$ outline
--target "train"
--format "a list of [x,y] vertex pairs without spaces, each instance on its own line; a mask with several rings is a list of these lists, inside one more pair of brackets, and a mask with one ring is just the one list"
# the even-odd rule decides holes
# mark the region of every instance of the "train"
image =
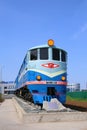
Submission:
[[42,106],[44,101],[46,101],[50,102],[51,99],[55,98],[61,102],[63,105],[66,101],[66,95],[67,77],[67,52],[64,50],[55,46],[54,41],[53,39],[49,39],[46,44],[40,45],[42,46],[37,46],[29,49],[26,54],[22,63],[15,81],[15,94],[24,98],[24,99],[34,103]]

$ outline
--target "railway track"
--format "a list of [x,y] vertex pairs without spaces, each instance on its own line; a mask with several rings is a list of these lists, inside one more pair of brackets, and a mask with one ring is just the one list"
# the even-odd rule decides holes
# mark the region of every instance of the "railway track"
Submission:
[[[77,103],[77,105],[73,104],[63,104],[63,106],[67,107],[65,108],[70,108],[70,109],[83,112],[87,112],[87,107],[85,105],[85,107],[81,105],[80,107]],[[38,106],[37,108],[39,108],[39,110],[43,110],[42,106],[39,106],[32,103],[34,107],[35,105],[35,107]],[[29,104],[31,104],[30,101]],[[28,102],[28,101],[27,100],[27,102]]]
[[[64,105],[64,107],[69,108],[73,110],[84,112],[87,112],[87,107],[81,106],[77,106],[78,104],[77,105],[73,104],[68,103],[70,104],[67,103],[62,105]],[[35,105],[34,103],[30,102],[29,101],[24,99],[21,97],[16,97],[17,99],[18,101],[18,99],[24,102],[28,103],[27,109],[28,109],[29,105],[30,106],[34,108],[33,109],[36,111],[40,111],[43,110],[42,106]]]
[[86,107],[78,106],[70,104],[64,104],[65,107],[68,108],[79,111],[83,112],[87,112],[87,108]]
[[[69,101],[71,102],[67,101],[64,105],[66,108],[70,108],[70,109],[83,112],[87,112],[87,103],[85,102],[86,103],[81,102],[80,104],[80,101],[78,105],[78,102],[73,101],[75,102],[73,102]],[[34,107],[36,107],[34,108],[40,111],[42,108],[41,106],[35,105],[27,100],[25,100],[21,97],[17,97],[14,95],[5,95],[4,98],[7,99],[11,99],[12,97],[16,97],[18,99],[23,100],[23,101],[28,103],[30,105]]]

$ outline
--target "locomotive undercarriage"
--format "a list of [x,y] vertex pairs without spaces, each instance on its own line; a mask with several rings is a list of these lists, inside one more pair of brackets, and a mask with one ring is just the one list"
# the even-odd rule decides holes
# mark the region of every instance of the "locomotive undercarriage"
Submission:
[[24,99],[25,100],[26,100],[33,103],[34,102],[32,96],[32,95],[28,89],[27,90],[27,86],[25,86],[20,89],[16,91],[16,95]]

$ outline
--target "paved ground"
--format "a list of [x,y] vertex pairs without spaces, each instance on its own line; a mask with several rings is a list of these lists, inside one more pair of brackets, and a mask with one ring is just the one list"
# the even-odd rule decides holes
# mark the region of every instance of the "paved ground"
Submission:
[[14,105],[12,99],[6,99],[0,106],[0,130],[55,130],[53,129],[60,130],[66,130],[64,129],[69,130],[87,130],[87,121],[80,121],[78,122],[79,121],[75,122],[77,121],[73,122],[62,122],[46,123],[37,123],[25,124],[21,123],[21,122],[18,116]]

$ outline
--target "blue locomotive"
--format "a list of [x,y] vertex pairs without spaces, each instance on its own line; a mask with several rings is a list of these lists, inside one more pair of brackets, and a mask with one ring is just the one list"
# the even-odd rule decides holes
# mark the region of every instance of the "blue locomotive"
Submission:
[[67,52],[62,49],[58,48],[54,45],[54,41],[52,39],[48,40],[48,45],[45,45],[34,47],[27,51],[27,53],[24,59],[20,69],[17,77],[15,81],[16,86],[16,94],[19,95],[25,99],[31,101],[29,102],[33,102],[35,104],[42,105],[43,103],[43,101],[49,101],[53,98],[57,98],[60,102],[64,104],[66,100],[66,94],[67,76]]

